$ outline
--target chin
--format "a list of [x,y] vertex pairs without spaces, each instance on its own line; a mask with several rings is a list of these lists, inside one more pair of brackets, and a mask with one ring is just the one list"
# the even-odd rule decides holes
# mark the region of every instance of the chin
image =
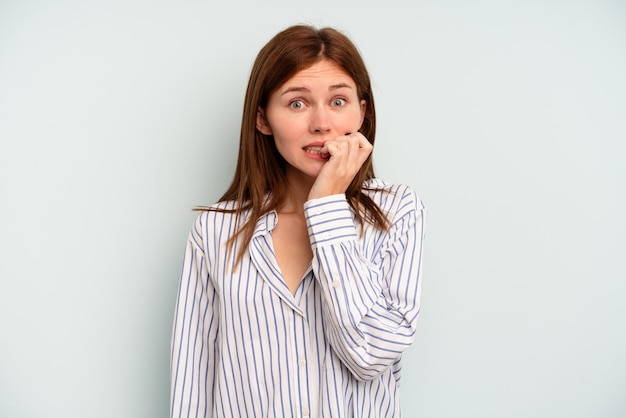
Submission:
[[312,169],[310,169],[306,172],[304,173],[313,179],[316,179],[320,173],[323,167],[323,165],[318,166],[320,167],[316,167]]
[[316,180],[323,166],[317,167],[313,167],[309,166],[307,167],[297,168],[292,166],[290,171],[289,169],[287,175],[295,178],[299,177],[300,178],[309,180],[311,183]]
[[317,179],[320,170],[316,170],[318,171],[313,171],[303,172],[302,174],[308,178],[312,181],[314,181]]

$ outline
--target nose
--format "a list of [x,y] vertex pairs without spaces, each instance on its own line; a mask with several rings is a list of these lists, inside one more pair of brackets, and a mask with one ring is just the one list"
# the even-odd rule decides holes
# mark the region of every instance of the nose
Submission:
[[331,130],[331,122],[328,113],[327,109],[321,106],[314,109],[311,116],[311,121],[310,127],[312,132],[326,134]]

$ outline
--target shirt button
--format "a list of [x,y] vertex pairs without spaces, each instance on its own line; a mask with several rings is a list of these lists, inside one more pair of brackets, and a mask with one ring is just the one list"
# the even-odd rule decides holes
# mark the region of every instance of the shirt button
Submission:
[[332,281],[331,283],[331,287],[334,288],[336,288],[340,286],[340,282],[338,281]]
[[309,416],[310,411],[308,407],[304,407],[302,410],[302,414],[305,416]]
[[299,361],[299,365],[302,367],[306,365],[306,360],[303,358],[302,357]]

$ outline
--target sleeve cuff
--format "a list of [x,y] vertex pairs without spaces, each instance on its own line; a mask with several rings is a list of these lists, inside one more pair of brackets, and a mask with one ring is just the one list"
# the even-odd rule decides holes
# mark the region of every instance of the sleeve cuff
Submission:
[[304,205],[305,217],[307,224],[310,241],[313,249],[320,246],[331,245],[347,241],[356,240],[357,234],[351,209],[344,194],[337,194],[307,201]]

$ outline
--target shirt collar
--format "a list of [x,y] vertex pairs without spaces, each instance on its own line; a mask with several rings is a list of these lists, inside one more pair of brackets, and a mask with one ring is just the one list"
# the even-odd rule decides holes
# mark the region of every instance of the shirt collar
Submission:
[[257,221],[253,236],[254,237],[265,235],[269,232],[274,229],[277,223],[277,213],[274,209],[259,217]]

